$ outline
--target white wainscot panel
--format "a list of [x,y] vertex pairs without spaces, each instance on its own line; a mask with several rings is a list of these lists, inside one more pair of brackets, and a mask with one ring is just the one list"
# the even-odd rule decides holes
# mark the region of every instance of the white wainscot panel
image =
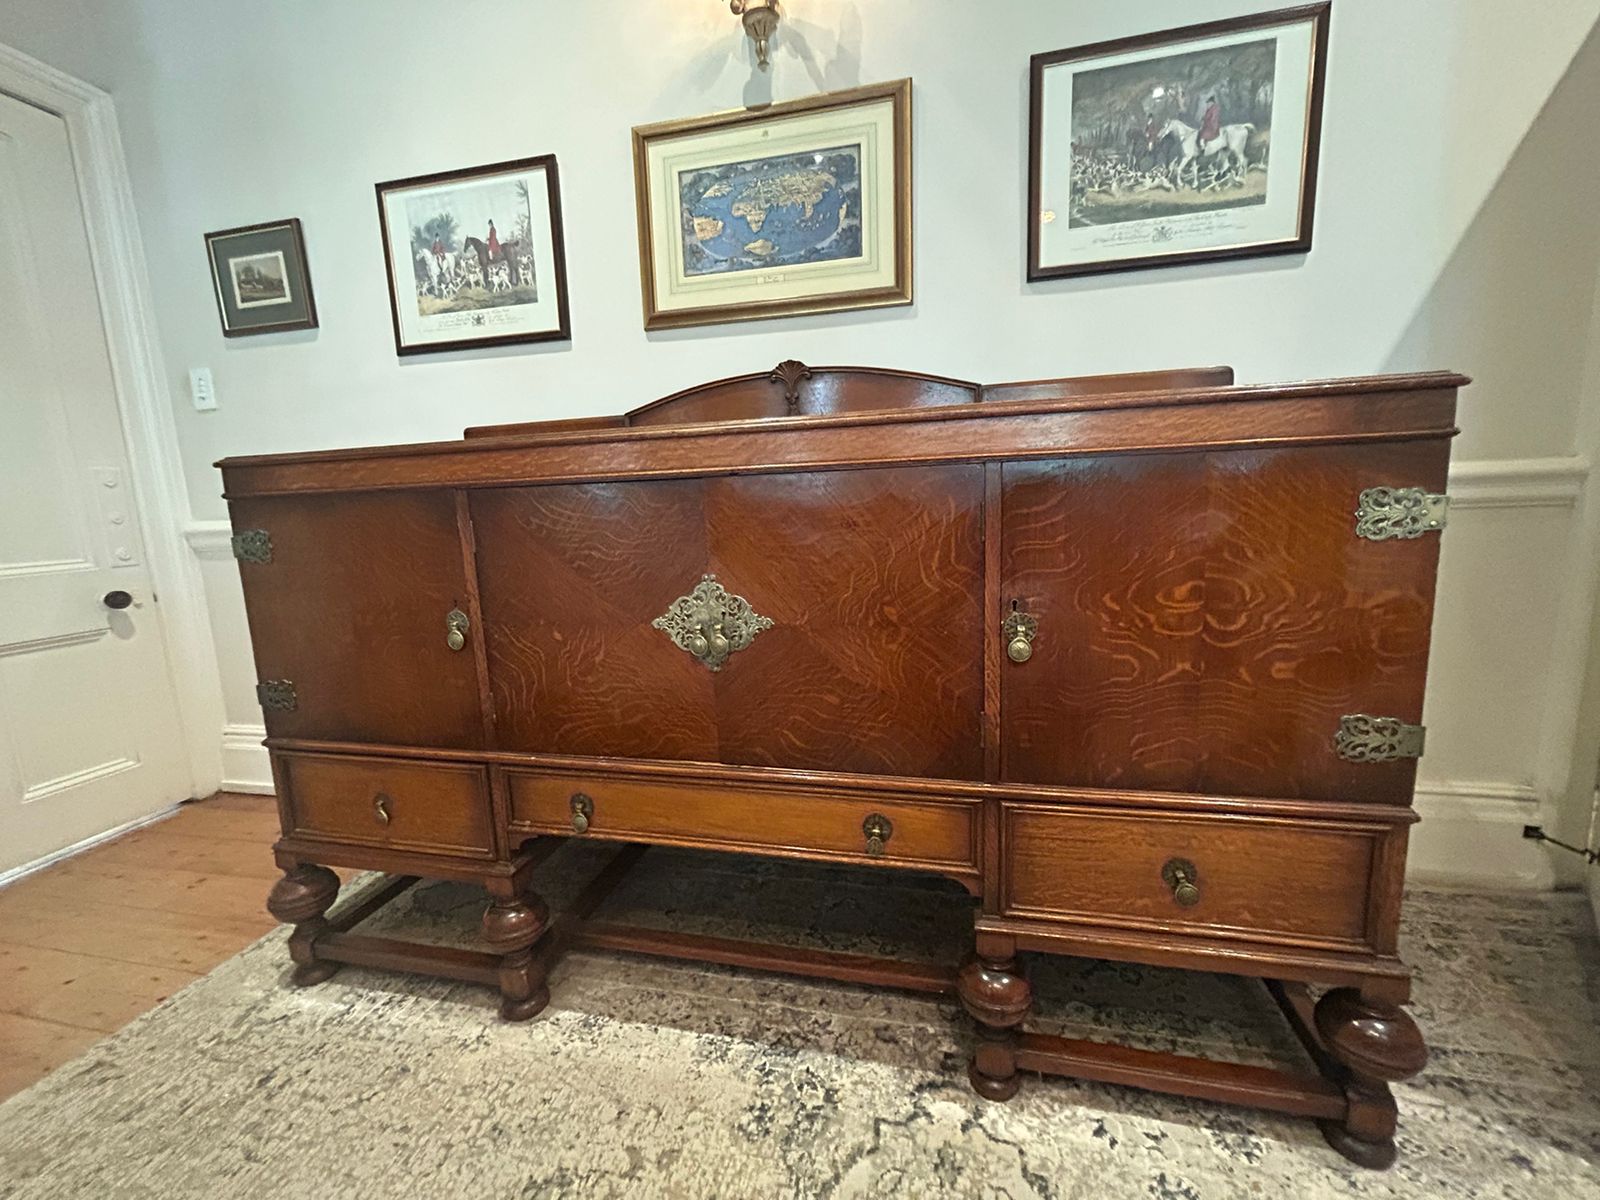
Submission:
[[1412,833],[1407,875],[1417,882],[1488,888],[1549,888],[1553,881],[1547,852],[1522,836],[1522,826],[1542,821],[1538,788],[1542,727],[1552,718],[1551,667],[1564,601],[1577,581],[1568,557],[1575,509],[1589,466],[1581,458],[1462,463],[1452,472],[1450,517],[1443,538],[1426,706],[1427,750],[1420,767],[1416,806],[1422,820]]
[[224,700],[225,723],[220,732],[222,743],[222,790],[270,794],[273,789],[267,753],[260,743],[266,735],[255,693],[256,678],[238,565],[233,557],[228,522],[193,522],[184,533],[197,558],[206,593]]

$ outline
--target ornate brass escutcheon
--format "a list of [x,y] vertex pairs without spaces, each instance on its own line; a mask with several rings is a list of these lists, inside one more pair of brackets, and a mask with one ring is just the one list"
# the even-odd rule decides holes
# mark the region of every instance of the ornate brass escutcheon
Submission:
[[1171,890],[1175,901],[1179,906],[1190,907],[1198,903],[1200,897],[1197,869],[1191,861],[1180,858],[1171,858],[1161,868],[1161,877]]
[[732,653],[748,647],[758,633],[773,626],[772,619],[757,614],[743,597],[728,592],[707,573],[690,593],[673,601],[666,612],[652,621],[652,626],[666,633],[675,645],[689,653],[713,672],[720,670]]
[[1415,539],[1429,532],[1442,531],[1447,521],[1449,500],[1447,495],[1429,493],[1418,487],[1374,487],[1363,490],[1358,497],[1355,532],[1358,537],[1376,541],[1395,539]]
[[1037,634],[1038,622],[1036,617],[1021,610],[1018,601],[1012,600],[1012,609],[1006,617],[1002,627],[1002,635],[1006,642],[1007,657],[1013,662],[1020,664],[1028,661],[1033,654],[1032,643]]
[[586,794],[580,792],[572,795],[570,799],[571,823],[575,833],[582,834],[588,831],[593,815],[594,808],[592,799]]
[[453,651],[459,651],[464,648],[466,631],[471,627],[468,615],[458,608],[454,608],[446,615],[445,622],[447,631],[446,642],[449,649]]
[[388,809],[390,798],[387,794],[379,792],[374,798],[373,807],[375,816],[381,824],[388,825],[391,820],[391,815]]
[[892,822],[880,813],[872,813],[864,820],[862,828],[867,839],[865,852],[870,856],[877,857],[883,854],[885,845],[892,835],[893,829]]
[[1358,713],[1341,716],[1339,727],[1334,736],[1334,748],[1339,757],[1352,762],[1384,762],[1407,758],[1419,758],[1423,753],[1425,741],[1425,726],[1407,724],[1397,718]]

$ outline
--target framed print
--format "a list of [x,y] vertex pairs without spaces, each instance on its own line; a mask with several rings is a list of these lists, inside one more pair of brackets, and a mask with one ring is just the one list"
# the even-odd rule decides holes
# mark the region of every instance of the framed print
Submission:
[[557,165],[553,154],[531,158],[380,183],[376,187],[397,354],[401,355],[571,339]]
[[904,304],[912,302],[910,79],[755,108],[634,128],[633,143],[645,329],[652,329]]
[[1191,262],[1309,251],[1311,243],[1330,5],[1322,3],[1036,55],[1031,60],[1028,214],[1029,281]]
[[234,228],[204,235],[223,333],[227,337],[316,328],[318,321],[307,266],[302,232],[298,218]]

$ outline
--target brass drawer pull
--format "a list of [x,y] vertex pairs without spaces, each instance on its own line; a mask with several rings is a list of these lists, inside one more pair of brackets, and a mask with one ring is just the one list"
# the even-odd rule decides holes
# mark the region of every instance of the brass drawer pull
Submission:
[[373,803],[374,814],[380,823],[386,826],[391,822],[391,815],[388,809],[390,798],[387,794],[379,792],[374,798]]
[[1174,901],[1181,907],[1190,907],[1198,903],[1200,896],[1198,885],[1198,873],[1194,864],[1188,860],[1180,858],[1168,859],[1161,869],[1162,879],[1172,891]]
[[893,830],[892,821],[878,813],[872,813],[864,820],[862,828],[867,839],[865,852],[870,856],[877,857],[883,855],[886,843],[892,835]]
[[588,831],[593,814],[593,800],[587,795],[580,792],[572,795],[570,800],[571,820],[572,826],[575,833],[582,834]]
[[1003,622],[1002,635],[1006,642],[1006,652],[1009,659],[1018,665],[1027,662],[1033,654],[1032,642],[1037,635],[1038,621],[1036,617],[1020,610],[1020,601],[1013,600],[1010,611]]
[[445,621],[447,632],[446,640],[447,646],[451,651],[459,651],[464,648],[466,639],[466,631],[471,627],[468,615],[457,608],[451,610],[446,616]]

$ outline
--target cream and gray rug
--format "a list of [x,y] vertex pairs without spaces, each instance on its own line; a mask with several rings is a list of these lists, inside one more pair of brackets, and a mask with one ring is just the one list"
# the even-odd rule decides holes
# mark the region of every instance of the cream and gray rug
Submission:
[[[1151,1198],[1284,1197],[1600,1197],[1600,946],[1586,902],[1574,895],[1494,897],[1419,892],[1408,897],[1404,953],[1417,969],[1415,1013],[1434,1051],[1424,1075],[1401,1088],[1400,1162],[1388,1173],[1363,1172],[1333,1154],[1310,1122],[1067,1080],[1031,1078],[1011,1104],[981,1102],[965,1084],[968,1026],[950,1001],[624,956],[573,954],[554,974],[548,1012],[524,1026],[498,1023],[489,989],[349,968],[315,989],[290,989],[281,932],[263,940],[0,1108],[0,1197],[517,1197],[838,1197]],[[879,953],[957,944],[971,904],[953,885],[879,873],[653,850],[600,915],[727,934],[803,940]],[[1100,963],[1034,959],[1041,1025],[1076,1034],[1109,1032],[1138,1044],[1273,1063],[1300,1053],[1257,983]],[[470,943],[483,901],[468,888],[418,886],[370,924],[412,936]],[[598,862],[593,844],[566,848],[545,866],[542,888],[558,898]]]

